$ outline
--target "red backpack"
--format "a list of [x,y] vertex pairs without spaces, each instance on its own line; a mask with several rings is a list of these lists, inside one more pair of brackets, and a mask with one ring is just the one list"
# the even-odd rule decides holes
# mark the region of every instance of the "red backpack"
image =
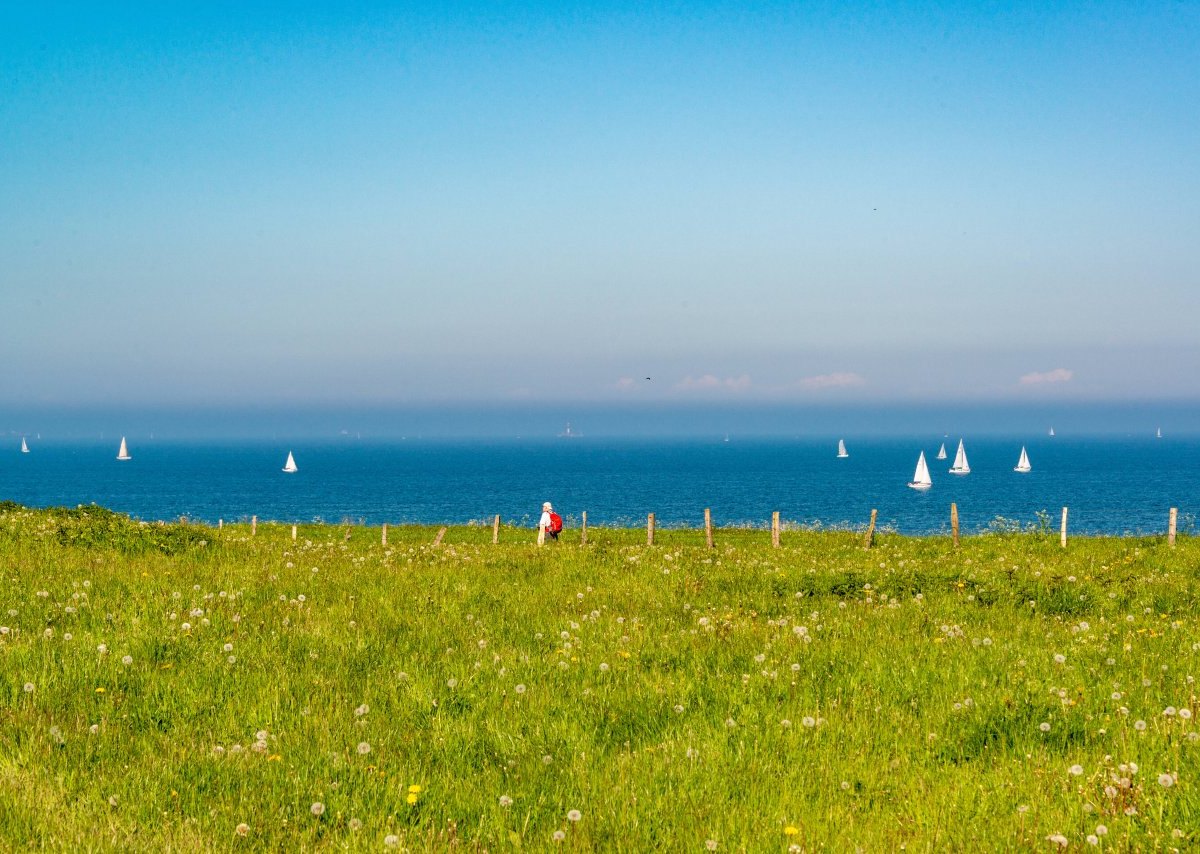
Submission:
[[547,530],[552,533],[558,533],[562,531],[563,527],[563,522],[561,516],[555,512],[551,511],[549,515],[550,521],[549,526]]

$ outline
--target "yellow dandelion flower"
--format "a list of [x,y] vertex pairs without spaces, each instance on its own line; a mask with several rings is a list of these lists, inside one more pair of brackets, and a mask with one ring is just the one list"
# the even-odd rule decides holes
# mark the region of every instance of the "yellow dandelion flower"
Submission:
[[412,794],[417,794],[422,791],[422,787],[418,784],[413,784],[409,786],[407,791]]
[[411,805],[415,805],[418,801],[419,797],[417,793],[409,793],[406,798],[407,804]]
[[785,835],[789,836],[793,836],[799,834],[799,829],[793,825],[789,825],[784,828]]
[[277,754],[269,755],[267,759],[268,762],[277,761],[281,761],[281,755]]
[[101,694],[105,693],[106,689],[103,687],[98,687],[95,689],[95,693],[100,694]]

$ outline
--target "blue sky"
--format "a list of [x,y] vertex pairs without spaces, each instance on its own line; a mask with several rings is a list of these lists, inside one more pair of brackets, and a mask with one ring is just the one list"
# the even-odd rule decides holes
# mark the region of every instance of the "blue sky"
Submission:
[[559,401],[779,403],[1200,399],[1200,239],[1200,6],[1194,3],[546,4],[0,4],[0,404],[8,407],[118,403],[181,406]]

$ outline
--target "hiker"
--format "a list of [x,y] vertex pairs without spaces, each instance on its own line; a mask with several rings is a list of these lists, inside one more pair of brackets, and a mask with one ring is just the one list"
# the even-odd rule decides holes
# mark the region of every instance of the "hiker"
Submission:
[[543,503],[541,515],[538,526],[538,545],[543,544],[547,535],[556,541],[563,526],[561,516],[554,511],[551,502],[547,501]]

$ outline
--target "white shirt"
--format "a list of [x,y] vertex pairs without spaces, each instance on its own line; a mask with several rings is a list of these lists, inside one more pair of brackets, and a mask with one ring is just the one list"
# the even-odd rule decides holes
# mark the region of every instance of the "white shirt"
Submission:
[[539,528],[547,530],[549,529],[551,522],[549,511],[543,511],[539,523]]

